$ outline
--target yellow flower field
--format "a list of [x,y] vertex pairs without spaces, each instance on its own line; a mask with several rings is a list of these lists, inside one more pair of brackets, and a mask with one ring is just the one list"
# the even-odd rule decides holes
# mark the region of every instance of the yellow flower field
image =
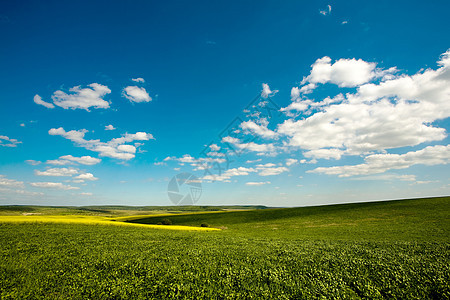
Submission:
[[0,223],[53,223],[74,224],[97,225],[110,225],[123,226],[144,227],[154,229],[172,230],[193,231],[216,231],[221,229],[213,228],[198,227],[188,226],[166,225],[152,225],[131,223],[121,222],[111,218],[96,216],[87,216],[67,215],[63,216],[59,215],[54,216],[50,215],[27,215],[25,216],[0,216]]

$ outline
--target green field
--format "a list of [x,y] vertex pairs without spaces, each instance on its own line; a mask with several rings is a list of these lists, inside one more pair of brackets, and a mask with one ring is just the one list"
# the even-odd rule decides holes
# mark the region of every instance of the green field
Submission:
[[168,217],[174,225],[200,227],[201,223],[220,231],[188,231],[162,230],[140,226],[115,226],[37,222],[23,223],[0,222],[0,299],[332,299],[371,299],[375,298],[420,299],[450,299],[450,224],[449,219],[450,197],[435,198],[298,208],[264,209],[232,211],[240,207],[223,207],[219,209],[194,207],[184,209],[170,208],[143,209],[118,207],[64,208],[49,208],[12,206],[0,208],[0,214],[5,216],[30,217],[22,214],[65,215],[72,217],[76,214],[111,218],[111,222],[124,222],[142,224],[157,224]]

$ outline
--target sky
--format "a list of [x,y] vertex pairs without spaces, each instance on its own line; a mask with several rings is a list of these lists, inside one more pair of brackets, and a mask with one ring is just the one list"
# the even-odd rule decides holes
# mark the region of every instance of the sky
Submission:
[[450,126],[450,21],[450,1],[173,1],[1,1],[0,9],[0,205],[172,205],[176,204],[297,206],[450,195],[450,149],[448,133]]

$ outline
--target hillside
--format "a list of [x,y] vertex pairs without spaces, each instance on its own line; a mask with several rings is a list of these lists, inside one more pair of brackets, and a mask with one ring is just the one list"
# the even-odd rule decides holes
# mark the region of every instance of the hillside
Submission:
[[441,240],[448,241],[450,234],[450,197],[440,197],[438,198],[429,198],[345,204],[310,207],[270,209],[245,211],[190,213],[174,215],[165,215],[124,218],[127,222],[146,224],[156,224],[164,218],[169,218],[174,225],[200,226],[203,222],[214,227],[225,228],[229,231],[248,235],[252,234],[277,237],[316,238],[334,239],[403,240]]

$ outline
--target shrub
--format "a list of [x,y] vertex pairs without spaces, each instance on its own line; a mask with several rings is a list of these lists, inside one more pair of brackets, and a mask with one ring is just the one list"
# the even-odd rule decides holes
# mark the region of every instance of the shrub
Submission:
[[161,221],[162,225],[172,225],[172,221],[169,219],[164,219]]

